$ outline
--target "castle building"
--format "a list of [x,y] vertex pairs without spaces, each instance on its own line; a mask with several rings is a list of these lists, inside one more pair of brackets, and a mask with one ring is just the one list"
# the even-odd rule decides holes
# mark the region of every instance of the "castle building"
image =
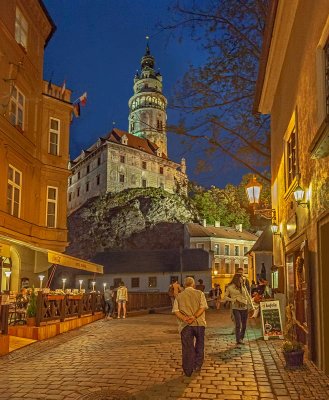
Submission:
[[70,162],[71,175],[68,184],[68,213],[71,213],[80,207],[90,198],[102,195],[109,192],[113,193],[132,188],[145,188],[150,187],[161,188],[171,193],[179,192],[186,194],[187,190],[187,180],[185,159],[182,159],[180,164],[172,161],[167,157],[166,112],[167,101],[162,92],[162,75],[154,70],[155,62],[154,57],[151,55],[149,45],[147,45],[145,54],[141,60],[141,73],[135,75],[133,88],[134,94],[129,100],[129,123],[128,132],[115,128],[87,149],[82,151],[79,156]]

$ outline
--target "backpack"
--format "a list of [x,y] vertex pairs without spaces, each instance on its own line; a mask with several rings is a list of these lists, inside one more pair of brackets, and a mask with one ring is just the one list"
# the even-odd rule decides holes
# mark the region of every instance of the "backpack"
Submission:
[[168,290],[168,294],[170,297],[174,297],[174,289],[173,285],[170,285]]

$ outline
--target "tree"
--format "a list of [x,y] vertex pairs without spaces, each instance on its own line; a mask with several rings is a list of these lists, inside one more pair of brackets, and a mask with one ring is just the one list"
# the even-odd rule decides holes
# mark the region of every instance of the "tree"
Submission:
[[182,136],[182,141],[198,145],[198,150],[202,149],[202,160],[206,158],[208,163],[216,159],[219,153],[224,153],[240,164],[265,180],[269,180],[268,174],[262,172],[270,167],[269,117],[251,114],[260,55],[262,37],[269,0],[205,0],[201,1],[177,0],[172,7],[173,21],[171,25],[162,27],[172,32],[178,32],[182,35],[189,31],[194,40],[200,43],[206,55],[206,61],[200,66],[191,66],[180,82],[172,101],[172,107],[180,112],[180,118],[177,124],[168,126],[168,131]]
[[223,190],[214,186],[207,190],[199,191],[195,193],[191,200],[197,209],[202,219],[205,219],[209,224],[213,224],[218,220],[222,226],[234,226],[241,223],[245,229],[250,228],[249,216],[247,210],[241,206],[239,196],[238,187],[228,184]]

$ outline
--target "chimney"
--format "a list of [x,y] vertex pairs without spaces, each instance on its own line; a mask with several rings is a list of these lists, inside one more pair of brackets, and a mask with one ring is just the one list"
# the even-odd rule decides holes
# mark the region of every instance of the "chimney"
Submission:
[[235,227],[236,231],[242,232],[243,230],[243,225],[241,224],[237,224]]
[[218,227],[222,226],[220,225],[220,221],[215,221],[215,225],[213,226]]
[[206,219],[203,219],[203,226],[206,227],[207,227],[207,224]]

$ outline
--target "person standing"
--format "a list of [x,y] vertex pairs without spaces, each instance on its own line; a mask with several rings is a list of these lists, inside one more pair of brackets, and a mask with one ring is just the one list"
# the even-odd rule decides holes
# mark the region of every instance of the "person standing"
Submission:
[[250,283],[247,277],[244,276],[244,269],[241,267],[240,266],[237,270],[237,273],[241,275],[243,279],[243,283],[248,291],[249,295],[251,292],[251,290]]
[[175,299],[172,311],[177,317],[179,331],[181,336],[182,352],[182,367],[185,374],[188,377],[192,375],[193,371],[200,372],[204,359],[204,339],[206,323],[205,315],[205,311],[208,307],[204,293],[195,289],[195,280],[191,277],[187,277],[184,282],[185,290],[178,294]]
[[202,291],[203,293],[205,290],[205,286],[202,279],[199,279],[198,282],[200,284],[196,285],[195,289],[198,290]]
[[120,317],[121,313],[121,307],[123,311],[123,317],[125,320],[126,316],[126,304],[128,301],[128,293],[127,286],[126,288],[124,282],[121,281],[119,287],[117,291],[116,301],[118,305],[118,318],[122,318]]
[[112,317],[114,309],[114,294],[113,290],[114,288],[113,286],[109,286],[111,287],[105,289],[104,293],[105,307],[105,318],[108,319],[112,319]]
[[230,283],[227,287],[225,294],[224,300],[231,302],[232,306],[232,312],[234,317],[235,329],[236,345],[243,345],[246,328],[247,321],[248,317],[248,303],[252,309],[253,307],[250,296],[245,285],[244,284],[242,274],[236,273]]

